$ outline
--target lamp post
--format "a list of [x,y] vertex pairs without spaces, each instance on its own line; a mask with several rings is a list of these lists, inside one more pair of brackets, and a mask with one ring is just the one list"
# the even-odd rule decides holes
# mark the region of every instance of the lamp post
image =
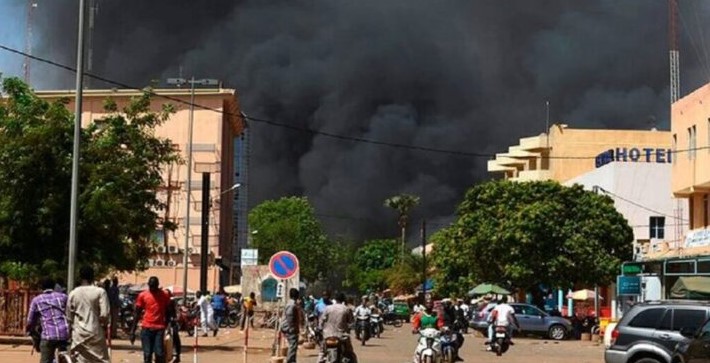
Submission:
[[79,0],[78,39],[77,43],[76,78],[75,120],[73,145],[72,176],[70,204],[70,223],[68,261],[67,291],[72,291],[74,287],[75,277],[75,269],[77,242],[78,189],[79,183],[79,174],[80,146],[83,92],[84,54],[84,27],[85,5],[84,0]]
[[[241,183],[235,183],[233,186],[225,190],[220,193],[220,198],[221,200],[221,196],[231,192],[237,189],[241,186]],[[229,276],[229,285],[233,285],[233,263],[231,258],[230,257],[230,262],[229,267],[230,265]]]
[[[193,134],[195,94],[195,85],[200,85],[205,86],[210,85],[214,86],[220,83],[214,79],[201,79],[197,80],[193,77],[189,80],[182,78],[169,78],[167,81],[168,84],[175,85],[179,87],[188,84],[190,85],[190,103],[188,133],[187,156],[186,204],[185,223],[185,231],[184,250],[183,263],[184,267],[183,276],[183,291],[188,291],[188,256],[190,232],[191,186],[192,178],[192,156]],[[182,303],[187,303],[185,298]]]

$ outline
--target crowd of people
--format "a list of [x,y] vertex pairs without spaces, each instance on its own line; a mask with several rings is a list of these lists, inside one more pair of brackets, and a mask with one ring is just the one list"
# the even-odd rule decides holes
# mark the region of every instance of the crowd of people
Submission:
[[[76,362],[109,363],[108,346],[110,338],[116,339],[119,322],[119,311],[121,304],[118,279],[105,280],[100,287],[95,284],[95,271],[90,267],[82,267],[79,274],[81,284],[67,295],[62,286],[51,278],[46,278],[41,281],[42,292],[31,301],[25,331],[35,340],[35,349],[40,352],[40,363],[52,363],[59,352],[69,352]],[[166,334],[170,334],[173,344],[173,362],[180,362],[181,344],[179,332],[180,309],[173,298],[172,291],[160,288],[158,277],[150,277],[147,283],[148,289],[139,293],[135,301],[133,323],[128,334],[132,345],[138,337],[143,350],[145,363],[164,362],[167,353],[163,344]],[[242,311],[241,328],[248,324],[252,327],[256,299],[253,291],[248,297],[230,296],[221,289],[215,294],[197,292],[194,309],[198,310],[203,337],[211,331],[213,336],[217,335],[221,321],[226,317],[227,311],[235,306]],[[141,331],[137,335],[138,325]]]

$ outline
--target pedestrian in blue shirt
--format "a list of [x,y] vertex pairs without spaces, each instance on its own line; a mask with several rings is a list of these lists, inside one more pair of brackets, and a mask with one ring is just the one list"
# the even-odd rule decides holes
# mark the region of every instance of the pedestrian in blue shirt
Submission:
[[220,288],[218,293],[213,296],[211,302],[214,313],[215,322],[217,327],[221,327],[221,323],[225,316],[226,308],[226,293],[223,288]]

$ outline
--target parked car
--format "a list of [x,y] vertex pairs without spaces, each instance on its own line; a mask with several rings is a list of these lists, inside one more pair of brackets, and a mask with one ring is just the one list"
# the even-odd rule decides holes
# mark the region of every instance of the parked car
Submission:
[[681,330],[685,332],[697,330],[708,318],[710,310],[710,303],[701,301],[670,301],[657,301],[640,303],[633,306],[623,317],[611,333],[611,346],[605,350],[604,358],[606,363],[671,363],[674,351],[677,345],[688,340],[681,334]]
[[[515,315],[520,325],[522,334],[529,334],[542,335],[551,339],[558,340],[564,340],[572,329],[570,322],[562,317],[555,317],[530,304],[516,303],[510,303],[515,311]],[[470,322],[470,326],[475,329],[485,333],[489,326],[488,319],[492,310],[497,304],[489,304],[479,311],[478,311]]]
[[489,324],[488,319],[492,310],[498,304],[494,303],[488,303],[487,305],[483,306],[478,310],[473,312],[471,320],[469,322],[469,326],[474,329],[485,333],[487,329]]

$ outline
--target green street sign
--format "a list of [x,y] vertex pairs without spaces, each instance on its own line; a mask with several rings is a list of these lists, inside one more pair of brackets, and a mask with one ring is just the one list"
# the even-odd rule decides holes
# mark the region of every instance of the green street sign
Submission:
[[625,275],[634,275],[639,274],[643,272],[643,265],[641,264],[625,264],[623,265],[622,266],[622,274]]

